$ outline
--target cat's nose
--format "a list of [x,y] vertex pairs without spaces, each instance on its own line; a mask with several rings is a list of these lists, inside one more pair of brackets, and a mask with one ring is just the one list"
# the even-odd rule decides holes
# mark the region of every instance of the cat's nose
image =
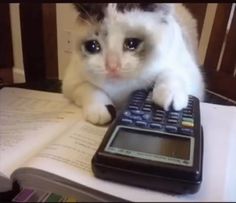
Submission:
[[120,65],[118,64],[107,64],[106,66],[107,76],[112,77],[120,77],[120,70],[119,72],[120,68]]
[[109,72],[118,72],[121,67],[121,65],[117,57],[113,56],[108,56],[110,57],[107,57],[105,65],[106,70]]
[[106,65],[106,70],[109,72],[118,72],[120,68],[120,66],[116,64],[111,64],[113,65]]

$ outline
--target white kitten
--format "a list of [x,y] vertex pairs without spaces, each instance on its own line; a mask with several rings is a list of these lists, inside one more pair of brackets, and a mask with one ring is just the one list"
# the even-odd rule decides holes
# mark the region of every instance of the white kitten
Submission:
[[196,23],[186,8],[181,4],[168,4],[148,3],[144,4],[136,3],[117,3],[119,4],[104,3],[96,4],[75,4],[80,13],[78,20],[78,28],[74,50],[69,66],[67,68],[63,82],[63,92],[65,96],[76,103],[77,105],[82,106],[85,119],[95,124],[105,124],[111,120],[111,116],[106,107],[109,104],[114,105],[119,107],[128,97],[131,92],[137,89],[146,88],[154,83],[153,97],[153,101],[167,110],[172,103],[175,110],[179,110],[186,107],[189,93],[203,100],[204,86],[202,75],[198,67],[197,56],[197,38]]

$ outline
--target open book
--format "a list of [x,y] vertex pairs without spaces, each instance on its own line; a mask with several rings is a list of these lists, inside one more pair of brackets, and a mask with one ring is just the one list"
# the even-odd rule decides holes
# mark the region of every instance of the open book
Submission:
[[94,177],[91,168],[91,160],[103,137],[106,131],[107,127],[99,127],[88,123],[83,120],[80,109],[63,98],[62,94],[28,90],[17,88],[2,88],[0,94],[0,192],[9,190],[13,180],[17,180],[22,187],[31,187],[56,193],[67,196],[73,196],[82,201],[113,201],[122,199],[132,201],[236,201],[236,175],[235,171],[236,165],[236,107],[224,106],[201,103],[201,116],[204,133],[203,181],[200,190],[196,194],[190,195],[171,195],[155,191],[103,180]]

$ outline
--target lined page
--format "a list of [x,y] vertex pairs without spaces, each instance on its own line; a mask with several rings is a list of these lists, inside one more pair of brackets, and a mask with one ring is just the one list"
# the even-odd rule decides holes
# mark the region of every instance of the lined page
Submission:
[[[42,167],[46,166],[53,167],[53,161],[59,162],[68,166],[64,167],[74,167],[86,173],[92,174],[90,161],[102,140],[107,129],[104,127],[95,126],[91,124],[86,122],[80,121],[74,125],[71,129],[64,134],[58,139],[51,143],[43,150],[36,156],[35,156],[31,162],[32,166],[36,163],[37,167],[39,164]],[[45,161],[46,159],[46,165]]]
[[80,119],[80,113],[79,108],[76,107],[63,98],[62,94],[28,90],[17,88],[3,88],[0,92],[0,126],[0,171],[9,177],[12,171],[43,148],[48,143],[54,139],[64,130],[69,126],[73,124],[76,120]]

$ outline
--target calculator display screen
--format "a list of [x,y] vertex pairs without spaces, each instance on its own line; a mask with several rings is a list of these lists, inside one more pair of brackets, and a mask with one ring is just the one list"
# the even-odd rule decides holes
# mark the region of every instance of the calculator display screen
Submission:
[[112,147],[139,152],[141,152],[158,155],[176,158],[181,159],[189,160],[190,156],[190,139],[184,137],[180,137],[167,134],[163,135],[164,134],[159,134],[156,132],[154,133],[150,132],[138,131],[126,129],[119,129],[110,146]]

